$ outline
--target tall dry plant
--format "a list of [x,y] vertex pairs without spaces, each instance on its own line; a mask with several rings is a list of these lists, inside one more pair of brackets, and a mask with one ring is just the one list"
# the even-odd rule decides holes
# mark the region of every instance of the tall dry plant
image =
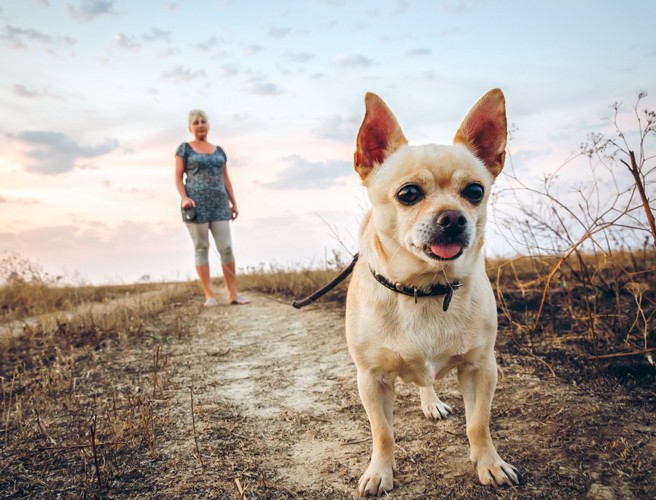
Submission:
[[[531,278],[535,288],[521,319],[508,318],[516,328],[530,336],[542,332],[554,337],[575,336],[583,330],[582,338],[589,347],[589,358],[595,360],[639,355],[653,365],[652,354],[656,341],[651,321],[656,313],[654,290],[656,283],[654,276],[656,229],[654,218],[654,203],[650,198],[656,179],[655,145],[656,113],[652,110],[639,108],[647,93],[641,90],[632,109],[633,125],[620,124],[622,104],[616,102],[611,107],[614,113],[610,121],[614,132],[608,137],[600,133],[591,133],[578,152],[552,172],[545,174],[537,187],[518,174],[509,155],[509,168],[506,175],[511,187],[497,195],[504,198],[514,194],[514,214],[497,218],[504,233],[532,258]],[[540,287],[539,297],[534,296],[536,287]]]

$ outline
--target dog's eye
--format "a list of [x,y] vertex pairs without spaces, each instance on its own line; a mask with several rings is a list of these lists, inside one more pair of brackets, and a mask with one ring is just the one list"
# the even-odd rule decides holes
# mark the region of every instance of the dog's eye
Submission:
[[476,203],[480,202],[483,198],[484,194],[484,189],[482,185],[477,183],[472,183],[463,190],[462,195],[472,203]]
[[403,187],[398,191],[396,196],[399,201],[400,202],[405,205],[413,205],[419,202],[424,197],[424,193],[418,186],[410,184]]

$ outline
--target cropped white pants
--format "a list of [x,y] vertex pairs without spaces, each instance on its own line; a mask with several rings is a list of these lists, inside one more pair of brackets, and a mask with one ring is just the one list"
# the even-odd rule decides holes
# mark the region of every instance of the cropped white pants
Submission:
[[230,221],[214,221],[207,223],[186,223],[187,228],[193,241],[195,253],[195,262],[197,266],[209,264],[209,233],[212,234],[218,253],[219,252],[222,264],[230,264],[235,262],[232,248],[230,228]]

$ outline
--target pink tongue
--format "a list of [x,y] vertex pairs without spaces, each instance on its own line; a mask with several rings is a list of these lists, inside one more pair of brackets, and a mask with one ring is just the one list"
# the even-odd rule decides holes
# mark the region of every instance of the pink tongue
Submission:
[[431,251],[440,258],[447,259],[451,258],[457,255],[462,249],[462,245],[455,243],[440,245],[430,245]]

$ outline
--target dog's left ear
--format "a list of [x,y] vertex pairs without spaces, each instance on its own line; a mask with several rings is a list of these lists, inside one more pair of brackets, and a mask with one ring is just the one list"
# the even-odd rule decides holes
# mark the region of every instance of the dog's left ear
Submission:
[[505,159],[505,151],[507,136],[507,123],[505,109],[505,98],[503,92],[498,88],[489,91],[479,99],[466,116],[455,136],[454,143],[462,143],[472,151],[485,165],[495,178],[501,172]]
[[358,133],[356,144],[356,151],[354,155],[354,165],[363,182],[374,168],[383,163],[385,159],[399,147],[408,143],[394,115],[382,99],[373,93],[367,93],[365,97],[366,110],[364,119]]

